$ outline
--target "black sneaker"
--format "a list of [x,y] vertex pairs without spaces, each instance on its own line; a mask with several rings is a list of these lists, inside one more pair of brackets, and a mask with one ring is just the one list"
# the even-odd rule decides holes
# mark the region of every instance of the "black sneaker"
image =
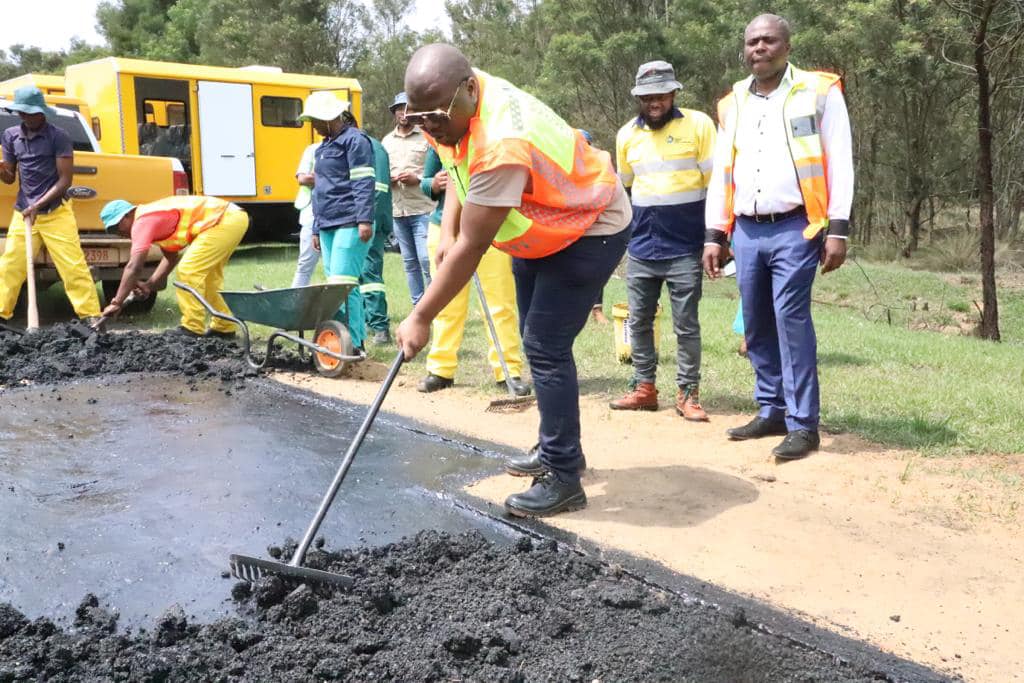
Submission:
[[[532,392],[531,386],[527,383],[522,381],[521,377],[517,376],[513,376],[511,379],[512,392],[518,397],[524,397],[529,396]],[[496,382],[496,385],[501,391],[506,392],[508,391],[507,382],[503,380]]]
[[585,508],[587,504],[586,494],[578,480],[570,483],[559,480],[554,474],[549,472],[534,479],[531,488],[522,493],[512,495],[507,498],[505,504],[506,511],[511,515],[519,517],[541,517]]
[[387,345],[391,343],[391,337],[388,330],[384,329],[385,330],[378,330],[374,331],[371,340],[374,345],[377,346]]
[[775,436],[786,435],[788,431],[784,421],[771,421],[758,416],[742,427],[731,428],[727,430],[727,434],[731,440],[744,440],[760,438],[768,436]]
[[[525,455],[509,458],[505,464],[505,472],[511,476],[524,477],[535,477],[542,476],[548,469],[541,463],[538,452],[539,446],[535,443]],[[585,470],[587,466],[585,457],[581,457],[577,471],[581,473]]]
[[443,377],[430,373],[417,385],[417,390],[422,393],[430,393],[452,387],[454,383],[453,379]]
[[820,438],[817,431],[807,430],[797,430],[788,433],[782,442],[771,452],[780,460],[793,460],[805,457],[820,447]]
[[234,331],[222,331],[210,329],[202,336],[210,338],[216,338],[226,340],[235,340],[238,334]]

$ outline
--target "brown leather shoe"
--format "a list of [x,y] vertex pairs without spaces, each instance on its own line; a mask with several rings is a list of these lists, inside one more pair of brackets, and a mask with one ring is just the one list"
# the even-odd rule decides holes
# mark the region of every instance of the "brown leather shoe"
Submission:
[[639,410],[658,411],[657,390],[653,383],[645,382],[638,382],[635,387],[621,398],[609,403],[611,410]]
[[699,389],[698,385],[695,384],[679,389],[676,400],[676,409],[677,413],[689,421],[708,421],[709,419],[707,414],[700,404],[699,399]]

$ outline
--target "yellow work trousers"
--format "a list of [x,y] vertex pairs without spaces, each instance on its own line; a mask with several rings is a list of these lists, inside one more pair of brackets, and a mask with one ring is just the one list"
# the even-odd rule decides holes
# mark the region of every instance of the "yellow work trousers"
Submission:
[[[478,266],[477,271],[510,373],[514,377],[521,377],[522,363],[515,290],[510,256],[491,246],[485,253]],[[471,283],[460,291],[432,322],[432,344],[426,363],[428,372],[449,379],[454,378],[457,367],[457,353],[462,341],[469,306]],[[496,381],[502,381],[504,377],[493,341],[484,319],[485,332],[490,348],[488,357]],[[434,258],[440,238],[440,226],[431,222],[428,229],[428,252],[433,273],[434,267]]]
[[[223,285],[224,268],[249,227],[249,217],[244,211],[228,209],[219,223],[199,234],[186,249],[177,266],[177,279],[197,290],[215,310],[226,313],[231,312],[220,293]],[[192,295],[178,288],[177,300],[181,314],[181,326],[201,336],[205,331],[206,311]],[[217,318],[211,318],[210,329],[221,332],[233,332],[236,325]]]
[[[71,203],[65,200],[61,206],[47,214],[38,214],[33,224],[32,237],[33,256],[37,255],[44,244],[63,283],[68,297],[77,315],[82,318],[100,316],[100,306],[96,286],[93,280],[81,246],[77,225]],[[10,319],[22,286],[25,282],[27,274],[25,247],[25,222],[21,212],[14,210],[7,234],[5,250],[0,259],[0,318]]]

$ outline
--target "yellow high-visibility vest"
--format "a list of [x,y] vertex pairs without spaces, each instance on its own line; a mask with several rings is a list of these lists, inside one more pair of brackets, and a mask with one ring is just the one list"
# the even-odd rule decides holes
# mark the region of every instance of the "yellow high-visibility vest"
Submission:
[[136,210],[136,220],[148,213],[173,210],[180,211],[179,223],[171,236],[154,243],[162,250],[170,252],[180,251],[186,247],[202,232],[218,224],[229,206],[228,202],[215,197],[184,196],[173,196],[150,203],[138,206]]

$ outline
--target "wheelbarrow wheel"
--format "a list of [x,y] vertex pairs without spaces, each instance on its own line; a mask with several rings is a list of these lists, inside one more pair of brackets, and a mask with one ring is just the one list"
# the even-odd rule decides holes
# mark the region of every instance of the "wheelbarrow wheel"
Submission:
[[[354,347],[349,333],[346,327],[338,321],[332,320],[320,322],[315,332],[313,341],[317,345],[340,355],[355,355]],[[350,366],[352,362],[341,361],[328,355],[313,351],[312,355],[314,365],[321,376],[333,378],[342,375]]]

